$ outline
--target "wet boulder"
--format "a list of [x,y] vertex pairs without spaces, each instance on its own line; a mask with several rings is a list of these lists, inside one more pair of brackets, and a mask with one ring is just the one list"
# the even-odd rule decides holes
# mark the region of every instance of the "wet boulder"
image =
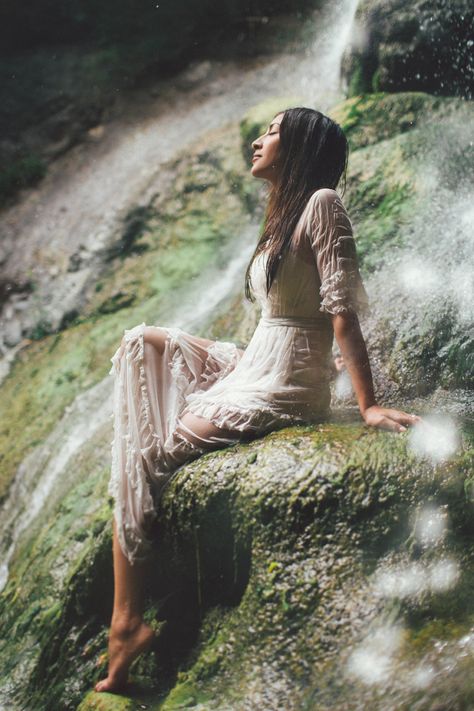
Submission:
[[346,50],[342,65],[342,73],[350,96],[377,91],[424,91],[434,94],[459,96],[472,99],[474,88],[473,38],[474,10],[470,0],[458,0],[448,3],[438,0],[434,2],[423,0],[407,3],[402,0],[363,0],[358,6],[350,44]]
[[252,442],[205,455],[177,472],[159,505],[155,556],[147,582],[147,620],[158,630],[156,649],[135,663],[130,688],[118,697],[89,691],[106,670],[106,638],[112,603],[111,510],[104,496],[104,475],[92,475],[63,499],[55,517],[37,524],[35,539],[17,553],[13,574],[2,598],[2,664],[7,673],[12,708],[27,697],[37,709],[75,709],[82,698],[81,710],[154,708],[171,709],[285,708],[290,709],[378,708],[382,689],[385,709],[431,708],[435,699],[447,708],[466,708],[474,696],[468,673],[474,655],[471,628],[474,611],[471,592],[473,575],[472,522],[473,499],[472,456],[468,438],[457,439],[437,462],[408,433],[402,436],[372,431],[347,421],[284,429]]

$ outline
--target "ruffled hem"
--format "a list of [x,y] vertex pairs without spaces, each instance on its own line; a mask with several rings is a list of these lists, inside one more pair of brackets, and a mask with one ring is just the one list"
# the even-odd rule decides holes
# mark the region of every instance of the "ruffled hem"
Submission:
[[162,356],[165,360],[166,383],[159,381],[167,394],[167,408],[159,429],[155,430],[154,417],[158,417],[149,398],[145,357],[144,330],[146,322],[125,330],[122,342],[111,359],[112,366],[109,372],[117,378],[114,387],[114,438],[112,442],[112,469],[107,491],[114,500],[114,513],[120,545],[124,554],[132,564],[148,558],[152,544],[149,531],[157,516],[156,507],[165,487],[183,464],[207,451],[184,436],[177,428],[188,395],[201,392],[233,370],[241,355],[234,343],[216,342],[210,345],[204,363],[199,367],[198,356],[194,367],[192,348],[188,343],[189,335],[179,328],[164,327],[167,333],[165,350]]
[[249,432],[255,435],[277,426],[295,423],[302,418],[282,412],[277,412],[268,406],[261,406],[257,408],[233,407],[228,404],[222,404],[196,399],[187,403],[185,411],[204,418],[219,428],[243,432]]
[[[113,365],[110,372],[117,374],[118,380],[115,385],[115,409],[114,440],[112,440],[112,460],[111,475],[108,486],[108,492],[115,501],[114,514],[117,524],[117,533],[122,550],[132,564],[136,561],[145,559],[151,547],[151,541],[147,537],[144,529],[150,525],[156,517],[155,504],[146,472],[143,463],[143,457],[148,457],[159,441],[152,425],[144,365],[144,349],[143,328],[147,325],[143,322],[138,326],[124,331],[125,349],[122,344],[111,359]],[[132,444],[130,433],[121,434],[120,429],[120,420],[117,414],[123,405],[120,399],[124,384],[124,374],[119,362],[124,354],[127,362],[133,361],[137,369],[141,406],[138,415],[138,427],[140,443],[143,443],[143,447],[138,448]],[[134,491],[133,498],[140,501],[140,522],[125,521],[127,510],[124,498],[120,489],[120,485],[129,487]],[[118,456],[121,440],[125,445],[125,466],[121,477]]]

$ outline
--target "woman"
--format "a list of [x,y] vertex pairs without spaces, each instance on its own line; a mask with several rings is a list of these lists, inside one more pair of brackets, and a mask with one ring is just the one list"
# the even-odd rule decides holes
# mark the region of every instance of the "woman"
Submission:
[[292,423],[320,421],[328,417],[330,398],[331,351],[334,334],[352,381],[364,422],[400,433],[418,417],[376,405],[367,351],[356,314],[367,307],[367,298],[358,270],[351,224],[336,188],[347,167],[348,143],[340,126],[319,112],[308,108],[291,108],[276,114],[265,133],[253,142],[252,176],[269,181],[270,189],[265,226],[246,273],[246,296],[256,295],[262,308],[262,317],[245,352],[233,344],[194,337],[178,328],[148,327],[143,323],[127,331],[112,360],[115,383],[115,419],[110,492],[115,498],[113,549],[115,592],[109,643],[109,671],[106,679],[96,684],[96,691],[115,691],[126,683],[129,666],[138,654],[150,647],[155,633],[142,619],[143,591],[147,558],[152,544],[148,534],[162,489],[179,466],[207,451],[229,445]]

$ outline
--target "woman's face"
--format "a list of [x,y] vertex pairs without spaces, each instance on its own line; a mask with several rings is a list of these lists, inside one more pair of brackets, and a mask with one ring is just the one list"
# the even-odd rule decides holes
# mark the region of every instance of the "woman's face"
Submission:
[[275,184],[278,178],[279,168],[278,156],[280,143],[280,124],[284,115],[282,111],[273,118],[265,133],[254,141],[251,144],[254,151],[252,162],[251,174],[257,178],[266,179]]

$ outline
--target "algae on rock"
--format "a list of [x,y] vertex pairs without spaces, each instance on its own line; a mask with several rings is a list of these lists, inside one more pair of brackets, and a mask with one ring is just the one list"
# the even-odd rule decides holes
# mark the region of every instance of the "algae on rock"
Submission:
[[[435,700],[452,709],[473,706],[472,674],[472,514],[473,510],[472,439],[466,435],[457,455],[436,466],[407,449],[408,437],[372,431],[352,422],[354,412],[326,424],[284,429],[250,443],[206,455],[176,472],[159,506],[155,568],[149,583],[147,616],[161,627],[156,651],[135,663],[129,698],[88,693],[95,679],[103,674],[112,598],[111,506],[106,497],[110,428],[82,449],[73,465],[76,481],[68,493],[51,503],[18,542],[7,587],[0,598],[2,683],[12,705],[37,711],[108,708],[199,709],[397,709],[431,709]],[[458,199],[453,209],[461,209],[469,177],[452,193],[472,111],[470,103],[406,94],[390,97],[381,93],[344,102],[331,113],[348,127],[352,150],[345,201],[354,223],[364,273],[372,300],[372,315],[365,323],[380,392],[392,397],[463,385],[470,359],[468,341],[453,287],[429,294],[408,289],[403,258],[428,254],[435,271],[464,265],[462,238],[443,223],[444,244],[432,245],[432,232],[448,200]],[[222,242],[230,249],[244,222],[255,227],[262,214],[241,155],[242,135],[249,137],[247,123],[213,134],[191,154],[170,166],[169,188],[125,224],[127,251],[113,254],[101,286],[76,324],[27,348],[1,388],[17,423],[2,425],[3,434],[14,425],[20,434],[13,453],[0,444],[10,479],[31,439],[43,440],[74,395],[104,376],[108,360],[124,326],[165,317],[199,268],[223,258]],[[236,295],[217,312],[206,333],[245,342],[254,325],[255,311]],[[426,541],[416,523],[429,517],[446,522],[439,537]],[[117,312],[110,308],[118,291],[138,297]],[[258,135],[272,116],[273,106],[260,111],[260,124],[249,122]],[[51,402],[58,408],[43,417],[44,406]]]
[[[147,591],[153,616],[165,622],[155,656],[136,663],[134,677],[141,684],[130,691],[137,705],[146,698],[164,710],[180,707],[186,697],[190,708],[332,708],[356,700],[358,708],[374,700],[374,687],[366,683],[357,660],[369,644],[372,630],[404,629],[397,647],[397,662],[387,666],[385,709],[397,708],[417,697],[414,685],[399,689],[397,669],[421,668],[434,656],[439,666],[453,661],[451,648],[468,634],[474,619],[472,600],[472,500],[468,494],[473,461],[468,451],[438,468],[406,451],[407,438],[349,425],[330,423],[318,426],[287,428],[258,440],[206,455],[178,471],[159,505],[156,560]],[[78,529],[59,516],[51,532],[44,527],[32,548],[21,552],[25,566],[40,560],[35,581],[18,566],[2,602],[10,646],[25,647],[25,634],[40,641],[27,689],[35,708],[74,709],[99,672],[95,662],[105,647],[111,600],[110,507],[103,507],[94,514],[86,540],[79,535],[80,549],[73,549]],[[426,547],[411,519],[428,508],[441,511],[450,528],[444,539]],[[455,686],[443,674],[434,677],[428,698],[472,700],[468,681],[459,689],[457,673]],[[420,570],[420,590],[389,590],[383,580],[409,577],[414,565]],[[66,550],[70,566],[60,585],[47,582],[56,560]],[[62,505],[75,520],[85,491],[79,487]],[[94,693],[80,709],[97,709]],[[461,654],[454,661],[464,668]],[[432,615],[440,625],[433,631]]]

